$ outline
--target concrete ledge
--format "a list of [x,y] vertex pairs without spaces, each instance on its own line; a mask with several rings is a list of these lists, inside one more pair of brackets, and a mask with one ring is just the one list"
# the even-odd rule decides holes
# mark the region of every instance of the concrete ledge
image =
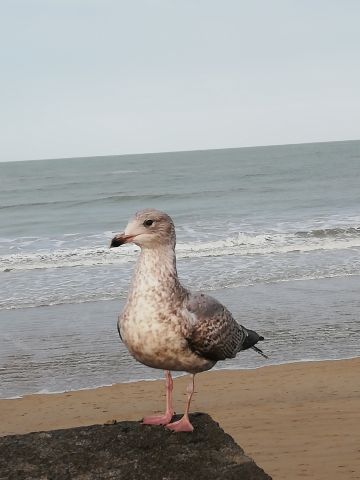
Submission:
[[66,480],[70,479],[87,480],[109,479],[144,480],[210,480],[214,479],[231,480],[271,480],[271,477],[255,464],[234,441],[207,414],[191,414],[191,420],[195,428],[193,433],[172,433],[163,427],[153,426],[145,426],[137,422],[124,422],[18,435],[14,435],[0,438],[0,480],[6,480]]

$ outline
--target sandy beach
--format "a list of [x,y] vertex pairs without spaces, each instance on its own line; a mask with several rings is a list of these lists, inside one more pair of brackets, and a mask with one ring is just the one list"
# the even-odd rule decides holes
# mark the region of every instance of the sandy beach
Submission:
[[[351,480],[360,478],[360,358],[345,360],[299,363],[265,367],[256,370],[236,371],[215,371],[198,375],[192,411],[208,412],[274,479],[295,479],[306,478],[320,480],[324,479]],[[163,408],[164,387],[161,381],[144,381],[94,389],[46,395],[31,395],[18,399],[0,400],[0,434],[4,435],[102,423],[111,420],[138,420],[145,414],[159,411]],[[182,413],[187,377],[175,379],[175,407],[178,413]]]

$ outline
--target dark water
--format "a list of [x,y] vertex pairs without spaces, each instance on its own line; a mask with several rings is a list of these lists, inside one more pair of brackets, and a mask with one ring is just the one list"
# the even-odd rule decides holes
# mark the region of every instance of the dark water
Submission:
[[[135,364],[120,347],[115,332],[116,317],[124,299],[137,252],[131,245],[111,252],[107,247],[112,234],[123,229],[128,219],[136,210],[153,206],[165,210],[173,217],[177,227],[178,270],[183,282],[191,288],[213,291],[229,305],[244,324],[261,327],[269,339],[266,346],[276,363],[309,358],[342,358],[359,354],[358,320],[360,259],[360,141],[145,155],[7,163],[0,163],[0,362],[1,397],[43,390],[51,391],[91,386],[139,378],[152,378],[157,372]],[[258,366],[264,361],[250,354],[243,354],[225,367]]]

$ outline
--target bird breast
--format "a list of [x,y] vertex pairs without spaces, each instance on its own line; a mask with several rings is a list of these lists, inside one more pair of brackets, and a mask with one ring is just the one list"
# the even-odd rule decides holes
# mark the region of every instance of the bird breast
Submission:
[[136,267],[131,289],[123,312],[119,319],[119,328],[122,338],[130,353],[140,362],[151,367],[169,370],[187,371],[195,373],[210,368],[214,363],[195,354],[190,348],[186,339],[187,319],[183,317],[184,302],[187,295],[186,291],[179,283],[174,262],[174,253],[172,248],[171,251],[161,257],[159,253],[148,250],[142,251]]
[[[150,298],[143,292],[136,300],[132,299],[119,318],[119,325],[122,339],[132,356],[141,363],[154,368],[177,371],[184,371],[195,373],[209,369],[215,363],[200,357],[191,351],[183,331],[180,309],[170,308],[166,299],[158,296]],[[162,304],[161,310],[157,307]]]

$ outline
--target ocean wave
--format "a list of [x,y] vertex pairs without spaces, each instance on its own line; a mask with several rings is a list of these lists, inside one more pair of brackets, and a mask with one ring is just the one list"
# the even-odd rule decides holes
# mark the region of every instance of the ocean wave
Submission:
[[[177,256],[181,259],[200,257],[217,257],[233,255],[239,256],[252,255],[262,255],[312,252],[318,250],[339,250],[353,248],[360,248],[360,227],[338,228],[319,230],[312,230],[308,232],[256,234],[242,233],[221,239],[204,242],[193,241],[185,243],[179,243],[177,247]],[[0,271],[46,269],[66,267],[110,265],[135,261],[138,248],[132,245],[127,245],[119,249],[111,250],[107,247],[56,249],[50,251],[42,250],[35,252],[20,252],[0,256]],[[104,237],[104,243],[109,240]]]
[[49,206],[54,207],[66,206],[68,208],[74,206],[83,206],[96,204],[100,205],[104,203],[121,202],[127,202],[136,200],[146,202],[157,200],[168,201],[166,200],[182,199],[192,197],[202,197],[208,195],[221,195],[240,191],[244,189],[238,186],[237,188],[227,189],[228,190],[219,189],[195,191],[195,190],[181,193],[159,192],[152,192],[140,194],[136,194],[116,192],[116,191],[109,195],[99,196],[95,198],[81,198],[74,200],[65,199],[55,200],[48,200],[32,202],[27,202],[4,204],[0,205],[0,210],[9,210],[27,207],[45,207]]
[[95,248],[91,249],[85,248],[62,250],[57,250],[53,252],[42,251],[33,253],[18,253],[10,255],[5,255],[0,258],[0,270],[5,272],[13,270],[22,270],[43,269],[67,267],[104,265],[127,262],[132,260],[135,253],[135,248],[132,252],[129,247],[125,247],[121,253],[114,255],[114,252],[105,247],[103,248]]
[[315,229],[308,231],[299,231],[295,234],[300,237],[331,238],[337,237],[360,236],[360,227],[334,227],[332,228]]

